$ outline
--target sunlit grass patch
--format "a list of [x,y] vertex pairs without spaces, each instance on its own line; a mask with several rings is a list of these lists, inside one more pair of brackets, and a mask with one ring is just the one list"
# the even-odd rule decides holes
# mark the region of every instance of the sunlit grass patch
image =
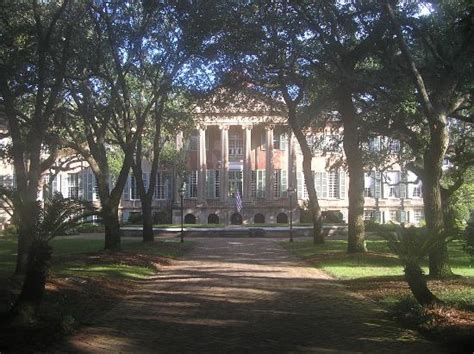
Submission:
[[114,263],[110,264],[85,264],[76,263],[72,264],[66,264],[54,269],[54,274],[66,277],[70,276],[81,277],[93,277],[116,278],[135,280],[145,279],[151,276],[155,273],[155,270],[150,267],[138,266],[123,264],[118,264]]

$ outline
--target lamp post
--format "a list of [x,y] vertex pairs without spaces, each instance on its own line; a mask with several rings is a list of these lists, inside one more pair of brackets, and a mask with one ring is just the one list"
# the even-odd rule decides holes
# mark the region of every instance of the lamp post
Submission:
[[295,191],[295,189],[291,186],[289,186],[287,190],[289,201],[289,214],[290,218],[289,222],[290,230],[289,228],[290,240],[288,241],[293,242],[293,229],[292,231],[293,225],[293,208],[292,204],[293,194]]
[[183,183],[183,184],[179,190],[180,199],[181,215],[181,225],[180,242],[184,242],[184,199],[185,192],[186,188],[185,187],[185,183]]

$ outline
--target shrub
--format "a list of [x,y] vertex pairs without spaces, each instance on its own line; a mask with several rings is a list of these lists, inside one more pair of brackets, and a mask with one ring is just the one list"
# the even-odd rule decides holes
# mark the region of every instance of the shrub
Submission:
[[16,237],[18,234],[17,228],[15,225],[11,224],[10,224],[6,226],[2,233],[4,235],[2,236],[11,237]]
[[379,231],[379,227],[380,225],[377,221],[373,220],[366,220],[364,221],[365,227],[365,231],[370,232],[375,232]]
[[162,209],[153,213],[153,224],[169,224],[172,222],[171,219],[171,212],[167,209]]
[[474,223],[470,222],[467,226],[464,232],[464,241],[465,243],[463,247],[466,252],[473,257],[474,257]]
[[302,209],[301,207],[300,212],[300,223],[312,223],[312,219],[310,211],[307,209]]
[[343,223],[343,217],[342,212],[329,210],[330,211],[323,211],[322,214],[322,218],[323,222],[330,223]]
[[421,306],[431,306],[443,303],[429,289],[422,269],[420,263],[422,260],[437,243],[443,241],[440,239],[435,239],[428,234],[425,229],[417,228],[413,226],[408,228],[396,225],[396,232],[381,232],[382,236],[387,239],[389,247],[400,259],[404,265],[405,278],[413,295]]
[[82,224],[76,228],[76,231],[80,233],[101,233],[105,231],[104,225],[91,223],[85,223],[83,224]]
[[133,224],[141,224],[143,221],[142,214],[139,212],[131,212],[129,215],[128,219],[128,223]]

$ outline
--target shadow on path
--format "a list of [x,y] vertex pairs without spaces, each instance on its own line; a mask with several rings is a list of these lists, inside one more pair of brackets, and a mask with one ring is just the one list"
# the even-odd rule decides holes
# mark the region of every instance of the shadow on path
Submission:
[[290,351],[313,352],[439,352],[435,345],[422,339],[411,331],[401,329],[387,317],[386,313],[372,303],[353,294],[319,270],[307,266],[291,256],[273,240],[265,239],[195,239],[196,247],[185,259],[175,262],[134,292],[122,303],[91,327],[85,328],[55,350],[59,352],[225,352],[286,352]]

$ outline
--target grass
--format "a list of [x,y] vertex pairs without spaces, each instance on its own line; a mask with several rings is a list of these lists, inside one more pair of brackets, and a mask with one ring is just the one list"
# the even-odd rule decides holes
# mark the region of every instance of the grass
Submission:
[[[28,327],[4,326],[0,323],[0,350],[8,352],[48,352],[49,347],[80,326],[92,323],[109,311],[131,292],[138,288],[157,272],[158,265],[169,263],[169,259],[181,256],[193,246],[192,240],[181,243],[176,240],[158,241],[151,244],[145,244],[139,239],[123,239],[121,252],[103,252],[104,240],[81,236],[66,236],[52,240],[53,256],[45,294],[39,310],[38,321]],[[17,244],[16,238],[0,237],[0,287],[5,286],[0,293],[0,314],[5,313],[10,307],[21,287],[21,278],[11,276],[14,270]]]
[[[114,278],[133,279],[143,279],[153,274],[154,270],[144,263],[141,265],[131,265],[123,264],[123,261],[105,257],[109,263],[105,264],[100,259],[104,245],[104,239],[92,239],[74,236],[58,237],[50,242],[53,249],[53,264],[51,268],[52,275],[71,276],[110,277]],[[122,253],[129,254],[139,254],[154,257],[161,257],[176,258],[180,256],[191,247],[192,241],[188,241],[183,244],[176,241],[157,241],[152,244],[145,244],[137,240],[122,240]],[[15,238],[0,237],[0,278],[5,278],[11,275],[15,269],[17,243]],[[97,258],[89,259],[85,262],[86,255],[89,256],[96,254]],[[99,265],[96,263],[100,261]]]
[[[454,273],[464,277],[444,280],[428,279],[428,288],[447,305],[435,308],[423,308],[417,304],[403,276],[403,266],[397,257],[390,252],[386,241],[367,241],[369,253],[352,255],[346,253],[347,241],[330,240],[323,245],[315,245],[310,241],[292,242],[294,243],[282,242],[282,245],[296,255],[338,279],[351,291],[376,301],[390,312],[393,317],[398,319],[403,326],[417,330],[433,340],[441,342],[457,353],[457,348],[466,348],[472,346],[474,334],[474,266],[473,261],[462,249],[462,243],[458,241],[451,242],[448,247],[451,267]],[[423,268],[427,272],[426,261]]]
[[[357,279],[366,277],[399,276],[403,275],[403,266],[397,257],[390,252],[386,241],[382,240],[377,240],[367,241],[368,253],[351,255],[346,253],[347,242],[342,240],[331,240],[322,245],[313,245],[312,241],[305,241],[290,243],[281,243],[288,249],[299,257],[307,260],[337,278],[345,280],[352,279]],[[457,241],[453,241],[449,245],[450,260],[452,269],[454,273],[465,277],[474,277],[474,265],[468,255],[463,251],[461,242]]]

